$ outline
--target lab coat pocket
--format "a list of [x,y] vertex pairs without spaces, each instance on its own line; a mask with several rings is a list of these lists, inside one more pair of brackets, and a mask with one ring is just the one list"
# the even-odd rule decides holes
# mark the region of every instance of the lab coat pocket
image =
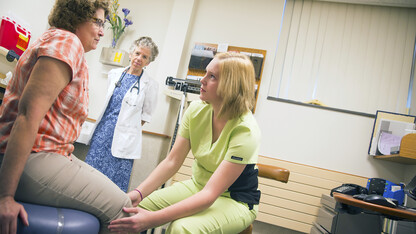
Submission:
[[111,151],[114,156],[120,158],[137,159],[141,157],[141,128],[139,132],[135,129],[131,129],[120,127],[115,129]]
[[143,99],[137,95],[126,95],[124,99],[123,100],[122,105],[118,119],[118,124],[128,128],[134,128],[138,131],[141,125],[141,118],[143,101],[139,99]]
[[141,108],[143,105],[144,95],[142,90],[140,93],[137,93],[135,90],[137,89],[134,89],[129,91],[128,92],[125,96],[123,100],[125,103],[127,105],[131,107]]
[[123,101],[125,102],[126,106],[133,108],[137,106],[138,106],[139,102],[139,96],[137,95],[126,95]]

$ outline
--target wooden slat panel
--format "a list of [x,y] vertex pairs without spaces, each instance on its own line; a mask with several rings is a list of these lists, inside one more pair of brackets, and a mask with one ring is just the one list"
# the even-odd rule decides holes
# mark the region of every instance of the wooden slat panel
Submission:
[[[285,161],[277,159],[259,156],[259,163],[278,166],[289,170],[290,174],[288,183],[284,183],[266,178],[259,178],[259,188],[262,193],[259,208],[259,213],[256,220],[275,225],[302,232],[309,233],[312,223],[316,221],[322,194],[329,194],[331,189],[338,186],[343,183],[353,183],[365,186],[368,178],[314,167]],[[183,165],[173,178],[173,182],[178,181],[186,180],[191,178],[193,159],[192,154],[189,154]]]
[[194,159],[189,157],[187,157],[184,162],[183,165],[188,166],[192,166]]
[[179,173],[178,173],[173,177],[173,181],[175,182],[178,181],[182,181],[190,179],[191,177],[190,175],[186,175]]
[[[329,189],[329,190],[337,186],[346,181],[351,181],[347,183],[355,183],[366,187],[367,179],[368,178],[356,176],[328,170],[317,168],[307,166],[293,163],[270,158],[259,156],[260,163],[268,162],[268,163],[272,162],[276,164],[268,164],[271,165],[275,165],[283,167],[290,170],[290,174],[289,181],[293,181],[317,187]],[[187,166],[192,166],[194,157],[190,154],[185,160],[184,165]],[[276,181],[269,180],[276,184],[281,183]]]
[[[290,172],[312,176],[317,178],[321,178],[326,179],[330,181],[350,183],[358,184],[363,186],[367,186],[366,185],[368,178],[355,175],[323,169],[310,166],[285,161],[267,157],[263,156],[259,156],[259,163],[279,166],[290,170]],[[291,177],[288,178],[291,180]]]
[[318,187],[325,189],[329,189],[329,190],[342,184],[340,183],[342,182],[336,181],[320,178],[318,178],[314,176],[302,174],[295,172],[291,172],[290,177],[290,179],[292,182],[296,182]]
[[[328,189],[324,189],[317,187],[299,183],[293,182],[291,181],[289,176],[289,182],[286,184],[276,181],[269,181],[268,185],[274,187],[283,188],[290,191],[298,191],[302,193],[314,196],[319,197],[324,193],[328,193]],[[259,183],[261,184],[265,184],[264,180],[269,180],[271,179],[259,178]]]
[[188,175],[192,175],[192,168],[189,166],[183,166],[177,171],[180,173]]
[[[318,214],[319,206],[310,205],[310,204],[303,203],[297,202],[299,201],[284,199],[286,198],[274,197],[266,194],[262,194],[260,202],[261,204],[277,206],[278,207],[285,208],[289,210],[292,210],[305,213],[314,215],[315,216]],[[260,210],[262,211],[262,206],[260,206]]]
[[[313,205],[318,206],[319,206],[320,202],[320,197],[312,196],[306,194],[302,192],[296,191],[291,191],[282,189],[278,191],[279,196],[288,200],[292,201],[296,201],[300,203]],[[273,194],[273,191],[275,191],[274,194],[277,194],[277,190],[274,190],[272,187],[259,185],[259,188],[262,193],[267,194]]]

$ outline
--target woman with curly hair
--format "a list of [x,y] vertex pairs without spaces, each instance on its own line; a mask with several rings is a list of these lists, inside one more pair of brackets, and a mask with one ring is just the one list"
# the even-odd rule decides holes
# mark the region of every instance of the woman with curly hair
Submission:
[[71,154],[74,149],[73,143],[79,136],[82,124],[87,117],[89,96],[88,91],[89,80],[87,66],[84,54],[97,48],[97,44],[104,33],[104,20],[109,11],[107,0],[57,0],[49,17],[50,28],[24,52],[17,63],[14,75],[7,88],[0,111],[0,233],[16,233],[17,217],[20,217],[24,225],[29,225],[26,210],[17,201],[60,207],[74,208],[91,213],[100,219],[102,232],[108,232],[107,225],[111,220],[125,216],[121,209],[125,206],[131,206],[130,198],[105,176]]

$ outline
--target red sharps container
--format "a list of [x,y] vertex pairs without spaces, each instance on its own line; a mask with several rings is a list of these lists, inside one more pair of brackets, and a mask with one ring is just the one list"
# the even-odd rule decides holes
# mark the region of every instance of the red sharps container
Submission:
[[1,20],[0,29],[0,46],[5,48],[9,50],[13,50],[17,55],[21,56],[28,46],[31,37],[31,33],[20,25],[8,17],[2,16]]

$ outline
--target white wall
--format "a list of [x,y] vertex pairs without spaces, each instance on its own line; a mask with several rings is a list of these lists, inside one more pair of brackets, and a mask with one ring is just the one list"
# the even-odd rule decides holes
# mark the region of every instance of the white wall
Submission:
[[264,0],[254,2],[249,0],[230,1],[212,0],[200,0],[196,6],[191,32],[188,43],[184,49],[184,54],[181,65],[181,75],[185,77],[191,50],[195,42],[226,43],[235,46],[254,48],[267,50],[266,58],[255,116],[262,131],[262,139],[260,154],[285,160],[368,177],[381,177],[396,181],[403,181],[402,171],[404,166],[400,164],[375,160],[367,155],[368,145],[370,140],[373,123],[371,118],[358,116],[267,100],[268,87],[270,80],[278,33],[284,1]]
[[[259,154],[266,156],[367,177],[382,177],[396,182],[403,181],[408,182],[413,176],[416,167],[376,160],[367,155],[373,122],[371,118],[307,107],[267,100],[268,90],[284,0],[260,0],[256,1],[246,0],[177,0],[163,1],[119,0],[120,6],[130,8],[134,25],[122,41],[121,48],[127,49],[131,41],[139,36],[147,35],[152,37],[160,47],[162,60],[150,64],[148,71],[160,84],[160,94],[156,114],[152,123],[144,126],[146,130],[171,135],[173,128],[178,102],[165,97],[162,93],[166,76],[157,77],[158,74],[163,74],[169,61],[180,61],[177,73],[172,75],[184,78],[186,73],[192,47],[195,42],[226,43],[235,46],[264,49],[267,53],[255,116],[262,131],[262,143]],[[90,69],[90,118],[96,118],[105,96],[106,84],[106,76],[102,73],[111,68],[98,63],[101,46],[110,46],[111,36],[109,30],[97,50],[86,54]],[[39,5],[38,1],[25,0],[25,3],[16,3],[1,1],[0,6],[0,14],[11,10],[38,27],[34,27],[33,35],[39,35],[45,28],[45,18],[49,12],[53,0],[45,1],[42,7],[35,7]],[[180,58],[177,52],[168,54],[163,51],[171,51],[165,47],[173,34],[166,35],[176,26],[170,24],[171,16],[181,14],[177,4],[192,4],[192,7],[185,8],[184,14],[191,16],[189,25],[181,32],[185,40]],[[32,5],[37,11],[28,11]],[[30,6],[22,9],[21,5]],[[152,147],[161,147],[157,144]]]

